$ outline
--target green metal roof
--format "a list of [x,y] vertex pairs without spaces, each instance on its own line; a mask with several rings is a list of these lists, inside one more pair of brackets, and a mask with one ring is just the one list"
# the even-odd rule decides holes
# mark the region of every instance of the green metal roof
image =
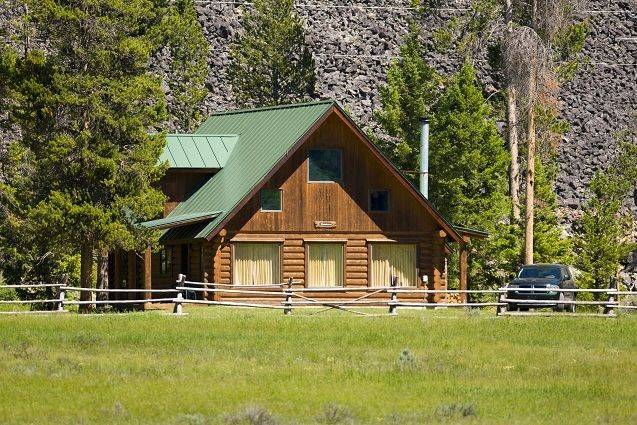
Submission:
[[238,135],[204,134],[168,134],[166,146],[159,160],[159,163],[168,162],[170,168],[212,168],[219,169],[224,167],[238,139]]
[[215,218],[222,212],[217,211],[212,212],[206,212],[176,215],[172,215],[172,214],[165,218],[149,221],[142,223],[142,226],[149,229],[163,229],[195,223]]
[[238,138],[222,169],[187,200],[178,205],[166,219],[193,214],[201,214],[212,211],[222,211],[205,226],[192,225],[166,231],[160,240],[202,238],[208,236],[213,229],[226,218],[229,214],[288,152],[303,135],[334,105],[333,100],[309,103],[215,113],[197,130],[197,134],[237,134]]

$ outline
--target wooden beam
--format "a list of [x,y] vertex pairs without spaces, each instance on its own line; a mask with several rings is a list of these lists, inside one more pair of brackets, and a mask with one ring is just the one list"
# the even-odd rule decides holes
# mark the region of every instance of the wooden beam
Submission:
[[[468,253],[467,248],[464,242],[460,244],[459,263],[459,281],[460,279],[459,288],[461,290],[468,290],[468,275],[467,271],[468,263]],[[467,303],[467,294],[462,292],[461,297],[461,303]]]
[[[136,255],[134,251],[127,252],[128,258],[128,289],[132,289],[136,287]],[[129,293],[129,299],[133,299],[136,295],[133,293]]]
[[[148,290],[152,289],[152,281],[151,283],[152,275],[152,270],[151,266],[152,258],[152,252],[150,247],[147,248],[144,254],[144,289]],[[144,299],[147,300],[153,297],[150,292],[144,292]],[[146,310],[150,307],[150,303],[143,303],[143,309]]]
[[[121,275],[121,258],[122,252],[118,249],[116,249],[113,254],[114,258],[114,267],[113,280],[112,284],[114,289],[120,289],[121,287],[122,276]],[[119,300],[120,296],[119,292],[111,294],[112,299]]]

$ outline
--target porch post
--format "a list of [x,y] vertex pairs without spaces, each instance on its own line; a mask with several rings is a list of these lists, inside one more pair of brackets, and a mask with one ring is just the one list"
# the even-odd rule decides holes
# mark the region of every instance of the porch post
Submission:
[[[148,290],[152,289],[152,270],[151,266],[152,258],[152,252],[150,246],[146,250],[144,256],[144,289]],[[152,298],[152,294],[149,292],[144,292],[144,299],[147,300]],[[150,307],[150,303],[143,303],[143,309],[145,310]]]
[[[116,289],[121,289],[121,278],[122,280],[121,271],[121,258],[122,252],[118,249],[116,249],[113,254],[114,260],[114,265],[113,288]],[[116,299],[116,300],[120,299],[120,294],[116,292],[112,294],[111,299]]]
[[[464,237],[460,243],[459,262],[459,290],[468,290],[468,274],[467,270],[468,264],[468,251],[466,246],[470,239]],[[462,303],[467,303],[468,299],[467,293],[461,293],[460,299]]]
[[[136,288],[136,254],[134,251],[130,251],[127,253],[128,257],[128,289],[132,289]],[[128,299],[134,300],[135,294],[129,291],[128,295]]]

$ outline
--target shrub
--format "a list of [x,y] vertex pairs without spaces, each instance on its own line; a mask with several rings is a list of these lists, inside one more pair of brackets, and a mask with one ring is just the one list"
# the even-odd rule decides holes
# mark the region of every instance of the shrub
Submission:
[[324,424],[336,425],[341,424],[353,424],[354,422],[353,417],[349,411],[349,410],[343,407],[336,404],[330,404],[325,407],[323,412],[318,418],[318,422]]
[[237,414],[226,417],[226,422],[231,425],[277,425],[278,422],[267,409],[257,406],[245,408],[245,411]]
[[0,300],[7,300],[5,301],[13,300],[17,300],[18,298],[17,294],[15,290],[10,288],[0,288]]
[[413,370],[417,368],[417,360],[414,354],[408,349],[405,349],[400,352],[396,364],[399,371],[406,371]]
[[453,404],[445,405],[441,405],[437,407],[435,414],[439,419],[449,419],[468,418],[477,417],[476,410],[472,404],[457,404]]

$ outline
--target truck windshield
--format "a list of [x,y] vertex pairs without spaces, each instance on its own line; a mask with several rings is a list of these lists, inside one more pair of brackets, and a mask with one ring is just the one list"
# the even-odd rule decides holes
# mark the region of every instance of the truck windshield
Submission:
[[556,279],[561,276],[560,269],[557,267],[529,267],[527,268],[522,268],[519,274],[518,278],[543,278]]

